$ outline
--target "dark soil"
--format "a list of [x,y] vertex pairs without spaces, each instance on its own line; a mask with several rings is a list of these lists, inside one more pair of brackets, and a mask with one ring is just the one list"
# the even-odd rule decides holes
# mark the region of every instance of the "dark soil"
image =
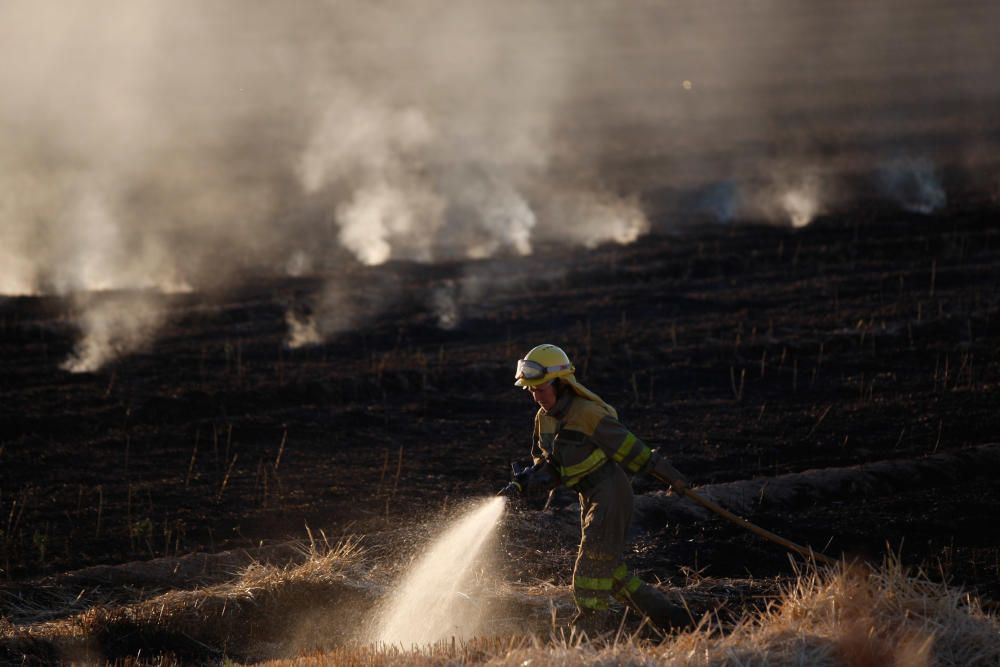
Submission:
[[[533,405],[512,383],[513,360],[546,340],[562,345],[576,362],[580,379],[618,407],[625,422],[699,485],[949,451],[998,440],[1000,393],[1000,229],[995,204],[968,196],[933,217],[904,214],[874,204],[822,219],[801,230],[754,225],[708,226],[652,234],[636,244],[440,266],[397,264],[324,276],[365,294],[391,284],[391,305],[323,345],[295,350],[284,348],[284,313],[292,303],[309,303],[322,288],[322,279],[262,281],[237,293],[171,296],[169,324],[148,347],[94,374],[73,375],[58,369],[75,342],[65,303],[55,298],[10,298],[0,301],[0,563],[7,584],[91,565],[304,538],[306,525],[329,535],[386,531],[472,496],[492,494],[506,481],[510,461],[527,457]],[[1000,505],[996,469],[968,479],[935,481],[906,494],[872,497],[847,493],[835,503],[760,509],[753,519],[780,534],[829,552],[877,559],[888,550],[994,599],[1000,598],[1000,533],[993,524]],[[641,573],[669,579],[691,569],[714,576],[767,577],[791,572],[785,552],[719,520],[639,529],[632,561]],[[461,319],[451,330],[438,327],[432,295],[486,275],[498,286],[474,300],[458,301]],[[537,544],[564,556],[507,567],[567,579],[574,544]],[[638,492],[656,491],[648,481],[636,480]]]

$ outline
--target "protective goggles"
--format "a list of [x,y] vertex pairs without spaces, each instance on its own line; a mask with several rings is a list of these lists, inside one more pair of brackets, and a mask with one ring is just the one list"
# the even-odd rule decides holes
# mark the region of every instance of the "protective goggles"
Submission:
[[545,377],[547,374],[559,372],[571,368],[573,364],[565,364],[546,367],[534,361],[525,359],[520,359],[517,363],[515,378],[517,380],[523,379],[530,380],[536,380]]

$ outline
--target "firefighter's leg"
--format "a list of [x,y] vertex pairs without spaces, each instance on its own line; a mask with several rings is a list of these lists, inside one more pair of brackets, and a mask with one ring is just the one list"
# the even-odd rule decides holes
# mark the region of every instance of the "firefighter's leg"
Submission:
[[573,624],[576,629],[590,635],[594,635],[605,629],[608,606],[613,584],[614,556],[600,549],[593,539],[588,539],[588,532],[594,524],[595,518],[603,512],[603,507],[597,506],[584,500],[581,504],[582,537],[573,573],[573,590],[577,611]]
[[573,591],[578,610],[577,620],[573,622],[592,631],[606,623],[606,613],[614,582],[613,575],[624,548],[626,534],[631,517],[633,500],[630,484],[622,471],[616,465],[615,473],[604,480],[586,496],[581,497],[581,540],[573,576]]
[[[581,504],[581,522],[583,533],[575,572],[581,577],[574,576],[574,589],[579,609],[589,609],[582,601],[606,609],[608,592],[640,613],[649,617],[652,623],[663,629],[688,625],[691,621],[684,607],[675,603],[665,594],[631,574],[623,563],[622,559],[633,508],[633,496],[630,482],[621,468],[615,465],[615,474],[602,481]],[[611,581],[611,589],[607,589],[609,577]]]
[[624,563],[619,563],[613,571],[613,593],[615,597],[649,618],[653,624],[664,630],[688,626],[692,620],[684,606],[673,601],[665,594],[632,574]]

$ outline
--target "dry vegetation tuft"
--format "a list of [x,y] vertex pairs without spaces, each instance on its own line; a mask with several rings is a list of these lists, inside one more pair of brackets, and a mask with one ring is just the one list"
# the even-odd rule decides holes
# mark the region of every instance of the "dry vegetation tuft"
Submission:
[[355,541],[331,546],[307,545],[302,562],[283,567],[256,563],[242,572],[233,582],[196,591],[169,593],[139,604],[110,609],[98,607],[66,621],[19,628],[8,624],[1,628],[6,658],[24,654],[44,662],[55,658],[122,665],[254,662],[271,659],[270,667],[437,665],[553,666],[628,665],[667,665],[683,667],[811,665],[817,667],[936,667],[941,666],[994,667],[1000,663],[1000,620],[984,612],[976,599],[944,584],[932,582],[921,573],[909,574],[894,558],[880,568],[849,565],[797,573],[778,598],[730,625],[707,613],[697,628],[649,641],[647,632],[614,632],[595,638],[577,635],[553,624],[539,626],[539,633],[445,642],[421,650],[358,644],[354,631],[363,621],[376,596],[360,568],[362,553]]
[[944,584],[934,583],[921,574],[910,576],[894,559],[881,568],[842,565],[836,569],[801,573],[776,601],[763,611],[751,614],[729,629],[706,617],[698,628],[653,642],[619,634],[593,640],[555,630],[545,639],[526,637],[441,644],[423,651],[407,651],[393,647],[339,647],[333,651],[266,663],[272,667],[317,667],[331,665],[478,665],[532,667],[587,665],[760,666],[808,665],[818,667],[881,667],[994,666],[1000,663],[1000,622],[983,612],[976,600]]
[[46,662],[54,655],[87,662],[126,656],[168,654],[186,664],[193,660],[220,659],[227,655],[245,660],[287,655],[290,650],[312,650],[339,645],[347,640],[352,626],[343,620],[370,606],[372,594],[357,570],[363,558],[358,540],[350,539],[330,546],[325,539],[302,546],[301,558],[283,567],[255,561],[231,581],[192,591],[174,590],[138,603],[113,607],[97,606],[70,618],[25,626],[8,625],[0,628],[0,662],[21,656]]

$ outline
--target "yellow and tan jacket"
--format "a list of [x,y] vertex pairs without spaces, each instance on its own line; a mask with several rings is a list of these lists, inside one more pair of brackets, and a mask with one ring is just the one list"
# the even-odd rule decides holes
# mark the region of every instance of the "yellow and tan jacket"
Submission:
[[549,411],[540,408],[535,417],[532,457],[537,465],[545,460],[556,468],[564,484],[575,490],[582,480],[612,460],[629,473],[648,473],[658,457],[620,422],[610,406],[586,399],[573,391],[562,391],[555,406]]

